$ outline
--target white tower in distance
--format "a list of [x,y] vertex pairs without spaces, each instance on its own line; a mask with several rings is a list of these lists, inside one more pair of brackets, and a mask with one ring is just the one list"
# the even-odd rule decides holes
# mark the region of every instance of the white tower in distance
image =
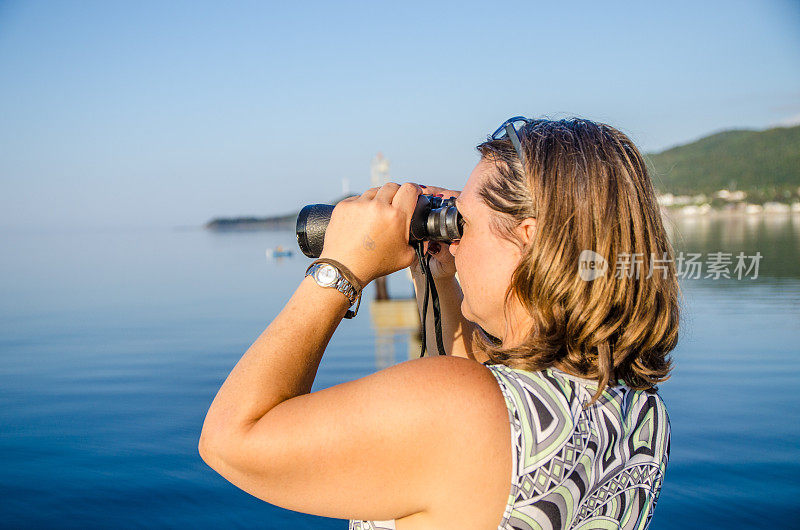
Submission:
[[384,157],[382,153],[378,152],[371,162],[371,181],[372,187],[380,187],[390,181],[389,173],[390,163],[388,159]]

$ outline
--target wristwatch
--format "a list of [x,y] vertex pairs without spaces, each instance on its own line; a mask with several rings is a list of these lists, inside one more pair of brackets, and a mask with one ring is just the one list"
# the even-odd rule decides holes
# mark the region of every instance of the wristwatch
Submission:
[[[325,288],[334,288],[346,296],[351,306],[358,301],[360,307],[360,292],[342,273],[338,268],[329,263],[314,262],[307,269],[305,276],[311,276],[318,285]],[[358,305],[355,311],[348,310],[344,318],[353,318],[356,314],[358,310]]]

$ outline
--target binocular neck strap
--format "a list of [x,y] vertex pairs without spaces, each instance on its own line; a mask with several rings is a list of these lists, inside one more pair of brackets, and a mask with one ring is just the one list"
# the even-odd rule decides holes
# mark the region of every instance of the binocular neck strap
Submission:
[[433,277],[431,272],[429,262],[432,256],[424,254],[423,247],[424,243],[420,241],[415,243],[414,247],[418,258],[421,269],[425,275],[425,291],[422,311],[421,324],[422,343],[420,357],[423,357],[426,351],[426,341],[427,337],[426,330],[427,310],[429,297],[429,293],[432,301],[434,320],[436,341],[439,355],[446,355],[444,347],[442,335],[441,312],[438,295]]

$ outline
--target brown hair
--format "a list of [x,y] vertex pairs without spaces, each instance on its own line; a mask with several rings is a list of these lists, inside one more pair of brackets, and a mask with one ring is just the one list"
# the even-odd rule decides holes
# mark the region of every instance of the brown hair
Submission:
[[[631,388],[649,390],[668,378],[672,362],[668,354],[678,341],[680,291],[675,272],[673,250],[665,232],[655,194],[643,157],[626,135],[605,124],[577,118],[557,121],[537,119],[518,130],[528,167],[524,168],[509,139],[488,140],[477,147],[483,159],[494,162],[498,172],[488,177],[478,195],[497,214],[492,216],[493,227],[500,235],[519,243],[523,252],[506,294],[506,304],[515,296],[533,320],[525,339],[519,346],[505,348],[478,330],[474,339],[493,362],[527,370],[541,370],[552,366],[574,375],[599,381],[595,401],[606,387],[621,380]],[[584,250],[592,250],[607,260],[606,274],[586,282],[579,273],[579,259]],[[532,241],[526,246],[512,231],[525,218],[537,218],[537,225]],[[629,263],[628,269],[618,271],[616,264]],[[640,262],[638,275],[634,266]]]

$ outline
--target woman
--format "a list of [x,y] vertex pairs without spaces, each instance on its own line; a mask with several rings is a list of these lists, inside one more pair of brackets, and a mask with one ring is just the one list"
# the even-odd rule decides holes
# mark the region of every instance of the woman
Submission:
[[[611,127],[579,119],[555,121],[511,119],[480,147],[481,159],[456,201],[464,221],[462,238],[448,246],[431,244],[448,355],[411,360],[355,381],[309,394],[324,348],[352,301],[335,289],[321,287],[312,275],[304,278],[286,306],[240,360],[219,391],[205,419],[199,447],[202,458],[231,483],[274,505],[323,516],[352,519],[351,528],[441,529],[538,528],[645,528],[652,514],[669,453],[669,428],[666,411],[653,386],[667,378],[678,333],[678,290],[672,258],[651,183],[640,153],[626,136]],[[327,229],[322,256],[338,264],[341,274],[361,285],[410,265],[419,285],[419,268],[408,240],[409,220],[420,193],[443,190],[391,183],[338,204]]]

